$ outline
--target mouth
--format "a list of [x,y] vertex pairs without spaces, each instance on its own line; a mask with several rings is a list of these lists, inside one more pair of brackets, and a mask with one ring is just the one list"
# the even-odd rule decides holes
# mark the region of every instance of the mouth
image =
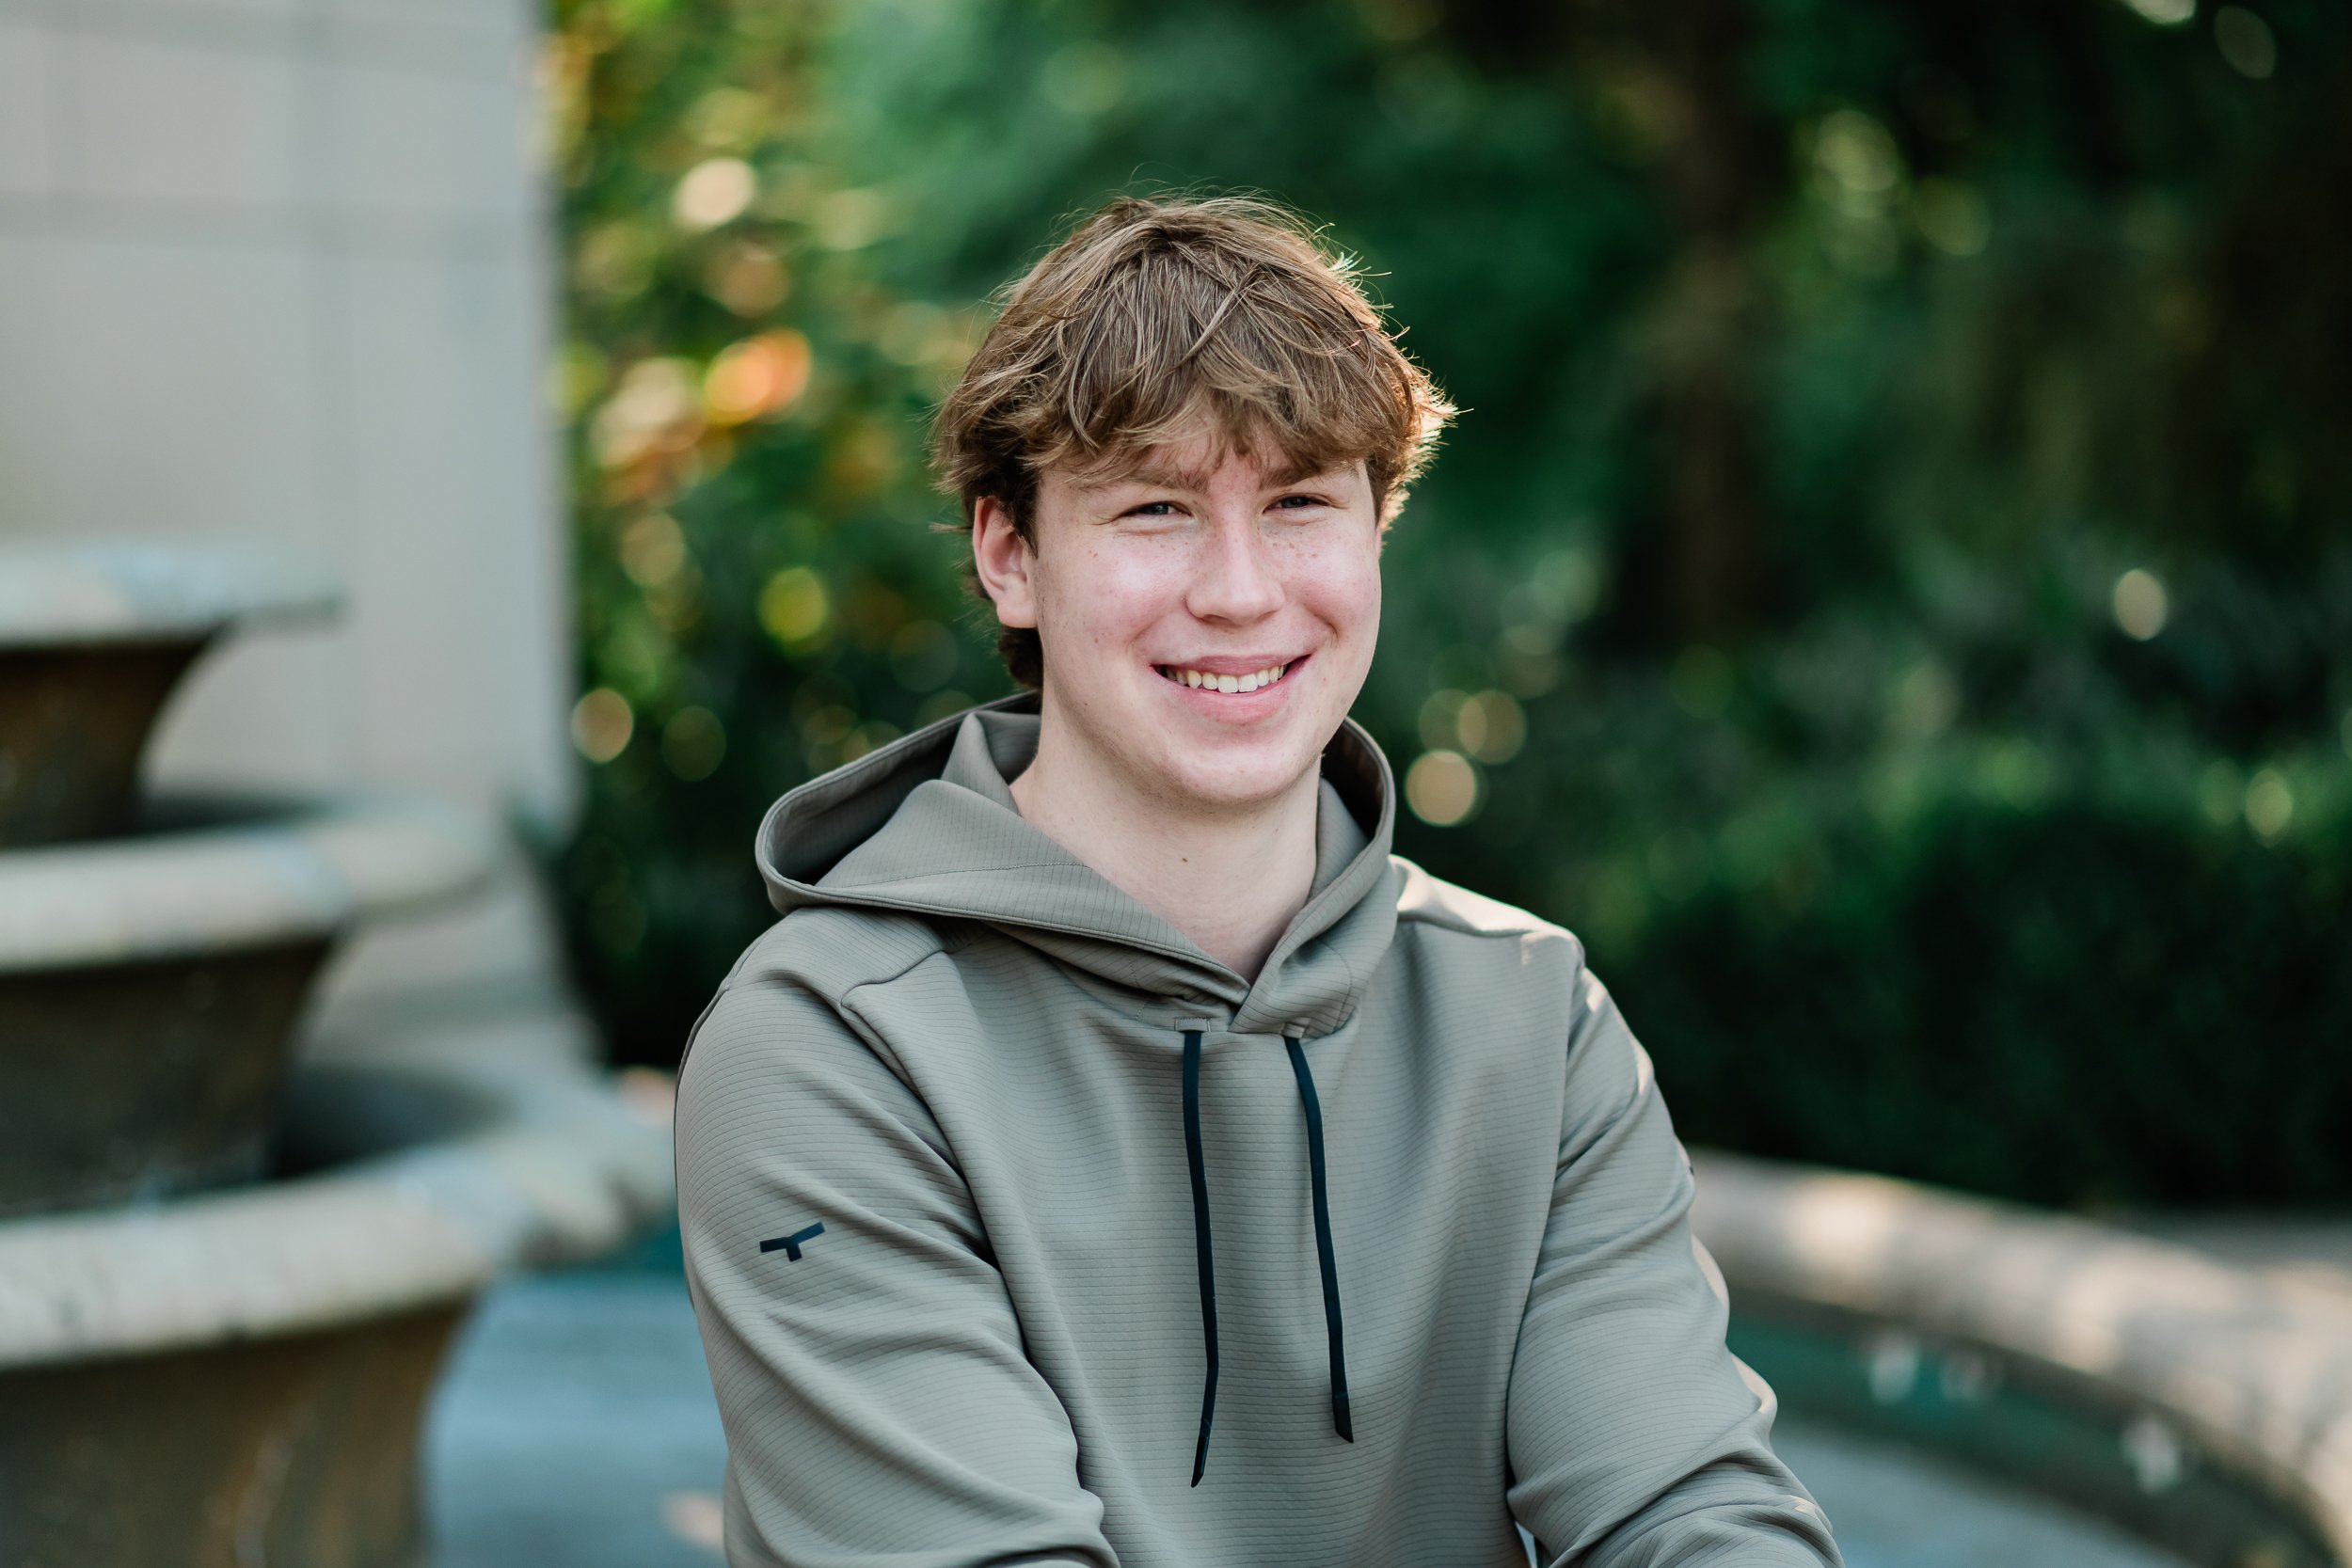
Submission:
[[1285,681],[1306,661],[1305,655],[1286,661],[1274,663],[1245,673],[1220,673],[1176,665],[1154,665],[1155,670],[1167,681],[1212,695],[1239,695],[1256,692]]

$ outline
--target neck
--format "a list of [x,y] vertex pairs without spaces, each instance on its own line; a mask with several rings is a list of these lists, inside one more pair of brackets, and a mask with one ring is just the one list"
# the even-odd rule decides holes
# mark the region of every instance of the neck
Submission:
[[1253,983],[1273,948],[1309,896],[1314,873],[1318,774],[1311,770],[1271,800],[1206,810],[1158,792],[1088,754],[1057,717],[1050,696],[1042,705],[1037,755],[1009,786],[1025,819],[1183,932],[1210,956]]

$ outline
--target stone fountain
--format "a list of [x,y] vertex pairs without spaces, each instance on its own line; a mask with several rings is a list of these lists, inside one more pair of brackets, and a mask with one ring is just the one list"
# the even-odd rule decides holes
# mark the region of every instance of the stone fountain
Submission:
[[504,1269],[606,1251],[671,1205],[669,1139],[569,1053],[467,1021],[338,1041],[329,1066],[301,1063],[310,991],[337,947],[358,927],[464,898],[489,874],[499,839],[490,823],[435,800],[359,793],[329,799],[139,799],[138,762],[148,735],[180,678],[211,644],[241,626],[333,612],[330,585],[262,552],[222,546],[0,546],[0,1568],[96,1563],[123,1568],[408,1568],[421,1560],[415,1464],[421,1418],[451,1334],[472,1298]]

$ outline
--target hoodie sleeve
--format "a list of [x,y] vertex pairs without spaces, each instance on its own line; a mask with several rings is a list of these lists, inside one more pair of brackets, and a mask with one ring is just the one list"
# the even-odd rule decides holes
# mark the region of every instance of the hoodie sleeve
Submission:
[[1566,1053],[1566,1099],[1549,1219],[1519,1332],[1508,1396],[1509,1506],[1537,1542],[1542,1562],[1619,1568],[1724,1563],[1816,1565],[1840,1562],[1822,1513],[1769,1447],[1772,1395],[1725,1347],[1726,1304],[1687,1223],[1693,1180],[1645,1056],[1598,980],[1581,971]]
[[737,979],[705,1014],[681,1070],[675,1131],[686,1269],[729,1447],[724,1549],[731,1568],[957,1568],[1022,1564],[1117,1568],[1101,1528],[1102,1504],[1078,1481],[1076,1441],[1063,1406],[1024,1354],[1020,1327],[971,1198],[940,1131],[919,1099],[827,1002],[774,979]]

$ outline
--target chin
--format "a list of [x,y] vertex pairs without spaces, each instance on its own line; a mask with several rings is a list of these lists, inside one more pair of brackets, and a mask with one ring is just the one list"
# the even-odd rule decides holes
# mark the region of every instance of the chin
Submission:
[[1301,776],[1314,774],[1317,757],[1313,753],[1302,759],[1286,754],[1265,754],[1251,747],[1244,754],[1212,758],[1197,755],[1173,759],[1158,773],[1172,795],[1207,806],[1239,807],[1262,804],[1278,799],[1294,786]]

